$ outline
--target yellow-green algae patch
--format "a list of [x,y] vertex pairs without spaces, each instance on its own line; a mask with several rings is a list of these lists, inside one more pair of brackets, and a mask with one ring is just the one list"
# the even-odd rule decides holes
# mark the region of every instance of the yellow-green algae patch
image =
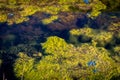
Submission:
[[[33,63],[34,59],[25,55],[24,53],[18,53],[24,55],[22,56],[19,55],[19,57],[16,61],[14,66],[14,70],[16,74],[17,77],[21,79],[23,76],[24,78],[24,80],[44,80],[44,79],[48,80],[52,79],[63,80],[73,80],[74,78],[82,80],[87,80],[85,79],[94,80],[98,79],[101,80],[110,80],[112,77],[120,75],[120,67],[119,69],[120,64],[114,61],[110,56],[110,54],[108,50],[103,47],[99,47],[93,46],[94,45],[88,43],[84,43],[76,47],[74,45],[66,43],[67,42],[63,39],[59,37],[55,36],[50,36],[52,37],[48,37],[46,42],[42,43],[42,47],[45,52],[43,53],[47,55],[45,56],[43,56],[40,61],[39,61],[35,64]],[[29,67],[31,68],[28,68]]]
[[[78,1],[77,0],[71,1],[67,0],[61,1],[62,0],[53,1],[55,0],[51,1],[46,1],[48,0],[43,1],[39,0],[37,1],[29,0],[25,1],[21,0],[15,1],[17,0],[7,0],[3,1],[0,1],[1,2],[0,5],[0,11],[1,9],[0,15],[1,13],[0,18],[0,22],[8,22],[8,24],[10,24],[17,23],[15,24],[21,23],[27,20],[30,20],[25,18],[28,18],[26,17],[34,14],[37,12],[42,12],[47,13],[49,14],[58,16],[58,13],[61,12],[71,12],[75,11],[71,8],[76,8],[76,11],[81,12],[81,11],[84,12],[90,11],[89,17],[93,18],[99,15],[102,12],[99,10],[102,10],[106,8],[104,4],[101,1],[97,0],[90,1],[92,2],[89,4],[85,4],[82,0]],[[50,20],[48,17],[48,21],[47,20],[46,25],[47,23],[48,22],[48,24],[53,21],[55,20],[53,20],[49,21]],[[7,16],[9,16],[8,13],[12,14],[12,19]]]

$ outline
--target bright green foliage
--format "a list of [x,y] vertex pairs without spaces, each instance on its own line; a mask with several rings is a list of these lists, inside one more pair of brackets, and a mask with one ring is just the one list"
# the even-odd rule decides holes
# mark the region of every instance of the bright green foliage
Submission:
[[40,11],[45,12],[50,14],[54,14],[54,15],[59,13],[59,12],[61,8],[57,8],[61,6],[57,5],[59,6],[53,6],[55,5],[51,6],[45,6],[44,8],[40,9]]
[[[90,80],[109,80],[114,76],[119,76],[120,74],[120,67],[119,69],[120,64],[115,62],[110,56],[110,53],[105,48],[101,47],[97,47],[90,44],[86,43],[81,44],[79,47],[76,47],[71,44],[67,44],[64,40],[64,39],[54,36],[47,38],[47,41],[43,43],[42,44],[42,48],[44,49],[45,53],[47,53],[50,55],[43,56],[41,60],[37,62],[34,62],[34,59],[27,56],[22,53],[19,54],[20,58],[19,58],[16,60],[14,69],[17,76],[17,77],[22,78],[22,76],[24,76],[24,80],[52,80],[50,79],[57,80],[72,80],[76,78],[76,79],[85,80],[89,79]],[[92,60],[95,63],[91,63]],[[25,70],[24,68],[25,66]]]
[[94,0],[92,4],[91,2],[92,10],[89,16],[89,17],[93,18],[96,17],[101,14],[101,11],[99,10],[103,10],[106,9],[106,5],[104,5],[101,1],[97,0]]
[[[120,68],[114,69],[115,66],[117,66],[113,60],[109,56],[110,53],[105,49],[101,47],[95,47],[88,44],[83,44],[79,47],[75,48],[74,46],[70,45],[69,44],[68,50],[63,53],[67,55],[54,55],[54,54],[51,56],[46,56],[46,59],[49,58],[47,61],[48,62],[50,61],[54,63],[59,63],[63,68],[67,69],[68,72],[70,76],[76,77],[77,78],[82,77],[79,79],[87,79],[87,78],[92,80],[97,78],[101,76],[101,80],[104,79],[108,79],[108,80],[113,76],[118,74],[119,70],[116,70]],[[94,60],[96,63],[96,65],[94,66],[89,67],[87,64],[90,60]],[[61,50],[59,52],[57,51],[52,53],[59,53],[59,54],[62,53]],[[93,69],[97,69],[97,72],[95,73],[94,74]],[[52,42],[54,41],[51,38]],[[55,59],[56,60],[51,60],[54,59],[55,57]],[[47,50],[46,48],[45,51]],[[80,64],[81,66],[78,65]],[[55,56],[56,57],[57,57],[56,59]],[[44,45],[43,46],[44,48]],[[85,75],[87,76],[84,76]],[[105,75],[107,76],[104,76]]]
[[27,56],[22,53],[20,53],[20,55],[21,57],[17,59],[15,64],[14,69],[15,72],[17,77],[25,80],[52,80],[50,79],[57,80],[55,79],[59,80],[63,79],[61,80],[71,80],[67,72],[66,73],[66,69],[63,68],[62,70],[62,67],[58,64],[60,63],[55,63],[56,61],[54,60],[58,58],[50,56],[45,57],[39,62],[35,64],[33,64],[34,60],[34,59]]
[[[98,78],[100,80],[104,80],[102,79],[107,80],[108,78],[108,80],[113,76],[118,74],[118,70],[117,70],[119,67],[117,69],[113,69],[116,67],[114,66],[117,66],[113,60],[109,57],[109,52],[103,48],[98,48],[91,46],[87,44],[84,45],[83,43],[83,45],[77,48],[79,55],[76,56],[76,61],[80,61],[79,62],[78,64],[81,64],[80,65],[76,65],[76,67],[74,66],[71,71],[71,75],[74,75],[72,76],[79,78],[80,76],[80,79],[85,80],[87,79],[94,80]],[[95,61],[96,65],[94,66],[88,66],[88,62],[92,60]],[[95,72],[92,70],[96,70],[96,72]],[[85,75],[87,76],[84,76]]]
[[[70,31],[70,37],[71,41],[70,39],[71,42],[73,38],[71,38],[71,36],[74,37],[74,36],[77,38],[76,41],[79,42],[78,39],[79,35],[80,36],[84,37],[82,38],[84,42],[85,39],[91,39],[91,43],[92,41],[93,45],[104,46],[108,43],[112,43],[113,39],[113,33],[110,32],[97,30],[86,27],[85,28],[79,29],[74,29]],[[78,37],[76,37],[76,36],[77,36]],[[74,38],[74,40],[75,40],[75,39]]]
[[22,17],[18,19],[14,22],[17,24],[22,23],[24,21],[28,21],[30,19],[28,17],[24,17],[23,19]]
[[56,52],[59,52],[67,49],[67,43],[63,40],[65,39],[62,39],[56,36],[51,37],[47,38],[47,40],[44,44],[43,42],[42,45],[43,47],[41,48],[45,49],[45,52],[48,53],[52,54],[56,54]]
[[108,43],[111,43],[113,40],[113,34],[110,32],[101,31],[100,33],[96,34],[93,38],[94,42],[95,40],[99,46],[104,46]]
[[69,74],[65,68],[61,68],[63,67],[55,60],[60,59],[53,56],[47,56],[43,58],[40,62],[41,63],[38,63],[36,67],[38,71],[40,71],[38,75],[39,75],[37,80],[46,80],[44,79],[48,80],[52,80],[50,79],[57,80],[73,80],[71,79],[70,79]]
[[[77,78],[84,79],[88,79],[93,80],[98,78],[101,77],[101,79],[100,80],[104,79],[108,79],[108,80],[113,76],[119,74],[119,70],[118,70],[119,68],[113,60],[109,56],[110,53],[105,49],[101,47],[97,47],[99,48],[93,46],[89,44],[83,44],[79,47],[75,47],[72,45],[70,45],[66,44],[69,46],[68,49],[69,50],[64,51],[64,48],[62,53],[60,49],[59,53],[58,51],[55,51],[53,52],[54,54],[50,56],[46,56],[45,58],[48,63],[50,62],[55,63],[61,64],[59,65],[63,67],[62,68],[66,69],[70,76],[71,78],[71,76]],[[88,66],[88,62],[92,60],[96,62],[96,65],[94,66]],[[93,70],[95,69],[98,71],[94,73]],[[114,68],[117,66],[117,67],[115,70]],[[51,38],[52,42],[54,41]],[[45,52],[47,49],[46,47]],[[55,54],[58,53],[58,55]],[[64,55],[61,54],[64,53]],[[46,41],[45,43],[47,43]],[[50,43],[51,45],[51,42]],[[44,48],[44,45],[43,46]],[[84,76],[85,75],[87,76]]]
[[58,19],[58,16],[51,16],[51,17],[47,19],[43,19],[42,22],[44,24],[48,24],[52,22],[53,22],[53,21]]
[[82,36],[82,40],[85,41],[86,41],[93,37],[95,32],[95,31],[90,28],[86,27],[85,28],[79,29],[74,29],[70,30],[69,34],[70,32],[70,37],[69,38],[71,43],[78,44],[79,42],[78,38],[80,37],[78,36]]
[[[0,13],[0,22],[8,22],[9,25],[10,23],[10,25],[14,23],[19,24],[17,23],[22,23],[24,21],[30,20],[26,17],[34,14],[37,12],[42,12],[47,13],[53,15],[55,15],[55,17],[51,16],[51,18],[45,19],[45,22],[43,19],[43,23],[48,23],[48,24],[57,19],[56,15],[57,17],[59,13],[60,12],[67,12],[74,11],[71,8],[71,7],[76,8],[76,11],[81,11],[79,12],[83,11],[86,12],[92,8],[91,14],[88,16],[93,17],[99,16],[98,15],[102,12],[99,10],[105,9],[105,5],[102,3],[100,2],[102,1],[96,0],[93,1],[89,4],[87,4],[83,3],[83,0],[78,0],[80,1],[76,0],[52,0],[52,1],[47,0],[41,1],[43,0],[34,0],[36,1],[32,0],[8,0],[4,1],[0,1],[1,2],[0,5],[1,12]],[[13,14],[11,18],[7,17],[9,16],[8,13]]]
[[116,46],[115,48],[114,46],[114,52],[118,55],[120,56],[120,46]]
[[16,76],[22,80],[24,80],[22,79],[28,80],[24,78],[26,78],[28,73],[32,71],[31,70],[33,67],[34,59],[30,57],[29,57],[25,54],[21,52],[17,55],[20,57],[16,60],[16,63],[14,65],[14,71]]
[[85,35],[91,37],[93,37],[95,35],[95,31],[92,29],[88,27],[84,27],[86,28],[78,29],[74,29],[70,30],[70,34],[79,36],[80,35]]
[[37,6],[33,6],[31,5],[29,6],[24,5],[20,7],[24,8],[24,10],[22,11],[20,11],[21,16],[28,16],[33,14],[38,11],[39,11],[39,7]]
[[0,22],[5,22],[7,20],[7,16],[3,13],[0,13]]
[[77,1],[78,0],[57,0],[60,2],[58,3],[64,4],[69,3],[73,3]]

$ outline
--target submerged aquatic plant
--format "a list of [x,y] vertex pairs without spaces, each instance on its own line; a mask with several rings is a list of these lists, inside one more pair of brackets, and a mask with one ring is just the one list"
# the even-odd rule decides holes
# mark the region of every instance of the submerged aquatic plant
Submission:
[[[65,39],[62,39],[56,36],[51,37],[47,38],[47,39],[46,43],[44,43],[40,44],[44,47],[41,48],[45,49],[45,53],[54,54],[55,52],[55,55],[57,51],[60,52],[58,51],[66,50],[67,47],[67,43],[63,40]],[[55,46],[57,47],[54,47]]]
[[[90,17],[94,17],[98,16],[101,12],[101,10],[105,9],[105,5],[99,0],[94,0],[92,1],[88,0],[84,0],[85,3],[83,3],[83,0],[78,1],[78,0],[71,1],[69,0],[61,0],[63,1],[59,0],[55,1],[56,0],[51,1],[45,0],[46,1],[36,0],[38,1],[28,0],[25,1],[21,0],[18,1],[14,0],[4,0],[6,1],[1,1],[0,6],[1,11],[0,14],[0,22],[9,22],[7,23],[11,25],[11,24],[16,23],[16,24],[21,23],[28,20],[28,18],[27,17],[32,15],[36,13],[37,12],[42,12],[47,13],[49,14],[59,16],[57,15],[61,12],[73,12],[74,10],[70,8],[75,8],[78,13],[78,11],[81,12],[81,11],[84,12],[91,11]],[[44,22],[47,23],[45,22],[49,23],[53,21],[57,19],[56,18],[54,19],[49,19]],[[91,10],[92,7],[92,12]],[[89,3],[91,4],[88,4]],[[8,14],[9,13],[11,14]],[[10,18],[11,17],[13,18]]]
[[115,22],[117,23],[111,23],[109,27],[106,29],[111,32],[113,32],[117,33],[115,32],[119,33],[120,31],[120,22]]
[[7,16],[3,13],[0,13],[0,22],[5,22],[7,20]]
[[58,19],[58,16],[51,16],[51,17],[47,19],[43,19],[42,22],[42,23],[46,25],[47,24],[54,22],[53,21]]
[[23,52],[30,56],[31,56],[35,53],[37,53],[37,51],[34,47],[33,45],[25,44],[20,44],[16,46],[12,46],[8,49],[7,50],[8,53],[13,54],[18,54],[19,52]]
[[16,38],[17,37],[13,34],[8,34],[6,35],[2,38],[3,44],[9,45],[13,46]]
[[93,3],[89,4],[92,6],[92,10],[90,14],[89,13],[88,17],[93,18],[99,16],[101,14],[101,10],[102,10],[106,9],[106,5],[104,5],[101,1],[97,0],[94,0]]
[[[30,72],[33,67],[34,59],[30,57],[29,57],[25,54],[21,52],[18,54],[19,55],[17,56],[21,58],[17,59],[15,65],[14,63],[15,68],[14,66],[14,71],[17,77],[18,77],[23,80],[25,77],[26,75],[27,77],[26,72]],[[27,80],[29,79],[24,79]]]
[[[45,80],[43,79],[52,80],[50,79],[65,80],[63,79],[73,80],[74,78],[79,79],[85,80],[88,79],[93,80],[97,79],[101,80],[105,79],[106,80],[110,80],[112,77],[117,76],[120,74],[120,70],[119,66],[120,64],[115,62],[109,55],[110,55],[109,51],[102,47],[98,47],[91,45],[93,44],[86,43],[79,45],[81,46],[75,47],[75,46],[64,41],[65,40],[59,37],[54,36],[50,37],[49,37],[46,42],[42,43],[42,48],[44,49],[44,53],[48,54],[43,56],[40,61],[35,62],[34,58],[28,57],[26,54],[24,58],[24,53],[21,53],[23,54],[18,56],[22,56],[17,59],[15,63],[14,70],[18,78],[22,78],[24,75],[24,80]],[[30,66],[29,70],[27,67]],[[29,66],[26,66],[27,64]],[[22,60],[24,61],[21,61]],[[19,65],[21,66],[18,66]],[[26,67],[26,70],[25,68]]]
[[[88,39],[92,39],[88,42],[92,42],[94,44],[95,42],[95,45],[100,46],[106,47],[104,46],[109,43],[113,43],[114,42],[113,37],[113,33],[105,31],[98,30],[87,27],[86,29],[86,27],[81,29],[76,29],[70,30],[70,38],[71,40],[70,41],[72,41],[72,39],[76,38],[75,39],[77,40],[75,41],[79,43],[81,41],[78,40],[79,36],[82,36],[83,38],[82,37],[83,41],[87,39],[90,40]],[[73,37],[75,38],[72,38],[71,37],[71,36]]]
[[116,55],[120,57],[120,46],[116,46],[113,48],[115,55]]

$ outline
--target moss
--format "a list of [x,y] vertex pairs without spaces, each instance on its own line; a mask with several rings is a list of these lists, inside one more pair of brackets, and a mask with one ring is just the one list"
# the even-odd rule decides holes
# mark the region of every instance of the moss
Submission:
[[14,69],[15,74],[18,78],[23,79],[24,79],[25,75],[26,77],[26,72],[30,72],[33,66],[34,61],[35,60],[29,57],[25,54],[21,52],[17,55],[20,57],[20,58],[15,61],[17,62],[13,65],[15,66]]
[[17,24],[22,23],[24,21],[28,21],[30,19],[28,17],[24,17],[23,19],[22,17],[18,19],[14,22]]
[[107,44],[112,42],[113,40],[113,34],[110,32],[101,31],[100,33],[95,35],[93,38],[94,42],[95,40],[99,46],[105,46]]
[[14,5],[18,2],[15,0],[7,0],[7,3],[10,5]]
[[[43,1],[39,1],[41,0],[36,1],[30,0],[24,0],[26,1],[22,0],[17,1],[15,0],[5,0],[7,1],[2,1],[2,3],[0,3],[1,6],[0,7],[2,11],[0,13],[1,15],[2,13],[1,17],[0,18],[0,22],[8,22],[10,24],[17,23],[15,24],[21,23],[25,20],[27,19],[24,19],[28,16],[35,14],[37,12],[43,12],[58,16],[59,12],[69,12],[73,11],[70,7],[72,6],[76,8],[76,11],[81,12],[81,11],[84,12],[89,12],[91,9],[92,7],[92,13],[91,11],[90,17],[94,17],[98,16],[101,12],[101,10],[105,8],[105,5],[100,2],[99,0],[91,2],[91,3],[87,5],[88,4],[84,4],[82,0],[78,1],[78,0],[71,1],[67,0],[62,1],[60,0],[54,1],[56,0],[50,1],[47,0]],[[10,20],[6,18],[7,14],[8,13],[12,13],[10,12],[15,13],[15,15],[13,19],[11,20]],[[50,20],[49,18],[47,22],[50,23],[51,21],[50,22],[51,18]],[[2,14],[3,12],[5,14]]]
[[53,21],[58,19],[58,16],[51,16],[50,18],[44,19],[42,21],[43,24],[49,24],[53,22]]
[[40,9],[40,11],[45,12],[50,14],[54,14],[54,15],[59,13],[60,9],[61,9],[59,5],[57,6],[45,6],[44,8]]
[[80,35],[85,35],[91,37],[92,37],[96,34],[94,34],[95,32],[96,31],[88,27],[84,27],[86,28],[78,29],[74,29],[70,30],[70,34],[79,36]]
[[120,56],[120,46],[116,46],[115,48],[114,46],[114,51],[116,54],[116,55]]
[[101,12],[96,10],[94,10],[90,13],[89,17],[93,18],[96,17],[101,14]]
[[[69,44],[69,49],[70,47],[69,51],[67,50],[64,52],[59,51],[59,53],[63,53],[64,53],[64,56],[59,57],[61,56],[59,55],[60,56],[56,55],[55,57],[57,58],[55,58],[57,62],[58,61],[59,63],[59,59],[63,59],[64,60],[61,60],[60,64],[62,67],[63,65],[65,69],[66,68],[71,69],[68,71],[70,71],[69,73],[70,75],[78,78],[81,77],[80,79],[88,79],[86,78],[93,80],[91,79],[96,79],[98,75],[99,76],[100,76],[104,79],[109,79],[111,78],[111,74],[112,76],[117,75],[118,71],[119,70],[114,69],[115,65],[116,67],[117,65],[112,58],[109,57],[110,54],[105,48],[99,47],[98,48],[89,44],[82,44],[81,46],[76,48],[74,46],[70,46]],[[91,68],[88,64],[89,60],[90,62],[91,60],[95,61],[96,64],[91,66]],[[98,71],[94,73],[93,70],[95,69]],[[66,58],[65,60],[64,58],[66,54]],[[58,53],[56,50],[55,52],[52,52],[55,53],[57,52]],[[52,56],[53,58],[54,56],[54,55]],[[78,65],[79,63],[79,67]],[[50,62],[50,59],[49,60]],[[86,69],[83,69],[84,68]],[[87,76],[84,76],[85,75]],[[104,76],[105,75],[107,76]]]
[[[51,37],[49,37],[46,42],[42,43],[42,48],[44,49],[44,53],[47,53],[47,55],[43,56],[40,61],[34,63],[29,60],[32,60],[33,62],[33,58],[29,57],[28,56],[23,54],[19,54],[19,58],[16,60],[15,65],[17,65],[13,67],[15,67],[15,72],[17,76],[17,77],[21,78],[19,77],[23,76],[23,68],[21,64],[23,64],[26,68],[24,71],[24,80],[45,80],[43,79],[49,80],[53,79],[62,80],[68,79],[66,80],[72,80],[76,78],[76,79],[85,80],[87,79],[92,80],[98,79],[103,80],[109,80],[114,76],[118,76],[119,73],[120,75],[120,70],[119,66],[120,64],[114,61],[110,56],[110,55],[109,51],[102,47],[98,47],[94,46],[93,45],[88,43],[84,43],[77,47],[74,46],[74,45],[66,43],[62,38],[54,36]],[[19,70],[20,71],[22,71],[21,75],[17,75],[18,74],[20,74]],[[27,67],[30,66],[29,70]],[[25,65],[27,64],[28,66]],[[18,65],[20,66],[17,66]]]
[[93,18],[96,17],[101,14],[101,10],[102,10],[106,9],[106,5],[104,5],[101,1],[97,0],[94,0],[93,3],[89,4],[92,6],[92,10],[89,16],[89,17]]
[[[81,42],[84,41],[88,40],[88,41],[92,42],[92,44],[97,46],[101,46],[105,47],[108,43],[112,43],[110,44],[114,43],[113,36],[114,34],[110,32],[98,30],[86,27],[81,29],[76,29],[70,30],[70,37],[73,36],[73,37],[77,36],[76,39],[78,41],[75,41],[79,43],[81,41]],[[78,40],[78,37],[82,37],[80,38],[81,40]],[[72,39],[71,37],[70,39]]]
[[[55,53],[56,55],[56,51],[60,51],[61,49],[61,51],[66,49],[67,47],[67,43],[63,40],[65,39],[62,39],[56,36],[51,37],[47,38],[47,39],[46,43],[43,43],[42,45],[43,47],[42,48],[46,50],[46,53],[54,54]],[[55,46],[57,47],[54,47]]]
[[46,79],[49,80],[53,79],[62,80],[60,79],[65,80],[63,79],[71,80],[65,69],[62,69],[61,71],[60,65],[56,63],[53,63],[53,60],[52,62],[50,61],[55,59],[55,58],[51,56],[46,57],[42,59],[39,63],[35,64],[33,64],[33,59],[25,55],[22,54],[24,53],[20,53],[19,56],[21,57],[17,59],[15,65],[14,71],[15,71],[17,77],[21,79],[28,80],[42,80]]
[[120,22],[116,22],[118,23],[111,23],[109,27],[108,26],[107,30],[113,32],[118,32],[119,34],[120,30],[120,25],[119,27],[120,23]]
[[29,5],[27,5],[20,6],[25,9],[22,11],[20,11],[20,15],[23,16],[29,16],[33,14],[38,11],[39,11],[39,7],[30,5],[28,6]]
[[0,22],[4,22],[8,19],[7,18],[6,14],[2,13],[0,13]]

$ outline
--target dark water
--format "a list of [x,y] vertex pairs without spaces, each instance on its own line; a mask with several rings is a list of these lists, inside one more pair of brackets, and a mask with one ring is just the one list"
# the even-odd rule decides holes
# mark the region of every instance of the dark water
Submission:
[[[58,36],[65,39],[68,43],[69,41],[69,30],[76,28],[83,28],[86,24],[90,27],[96,29],[105,29],[109,26],[111,22],[116,22],[120,21],[120,14],[118,13],[105,13],[99,16],[95,19],[91,19],[86,16],[85,14],[77,13],[72,13],[71,15],[75,16],[74,17],[74,19],[70,19],[70,21],[64,21],[64,18],[70,17],[68,16],[71,14],[64,13],[60,13],[59,16],[63,16],[65,17],[63,18],[59,18],[59,19],[55,21],[50,24],[46,25],[42,24],[41,21],[42,19],[51,16],[47,14],[36,14],[32,16],[29,16],[30,20],[26,22],[24,22],[20,24],[7,25],[7,23],[0,23],[0,57],[3,61],[3,63],[0,72],[1,72],[0,76],[1,74],[0,78],[2,78],[2,74],[4,73],[7,79],[8,78],[10,80],[15,80],[15,78],[13,74],[13,64],[16,58],[17,58],[16,54],[19,52],[25,52],[30,54],[28,54],[30,57],[33,52],[37,52],[42,51],[41,48],[40,43],[41,43],[45,41],[47,37],[52,36]],[[116,16],[116,18],[112,18],[111,16]],[[17,47],[17,51],[15,51],[16,49]],[[40,16],[42,17],[37,17]]]

